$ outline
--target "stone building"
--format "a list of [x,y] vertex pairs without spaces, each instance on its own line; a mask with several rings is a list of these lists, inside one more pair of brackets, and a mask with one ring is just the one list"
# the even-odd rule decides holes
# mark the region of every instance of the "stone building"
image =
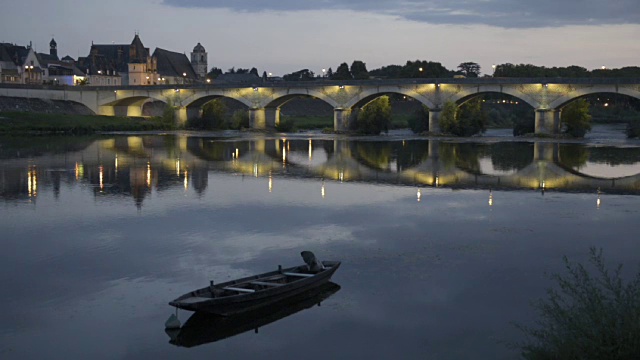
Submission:
[[159,84],[192,84],[198,80],[198,76],[192,65],[192,64],[184,53],[179,53],[159,48],[156,48],[152,56],[157,65],[157,74],[155,81]]
[[204,47],[198,42],[191,53],[191,64],[197,75],[199,81],[205,81],[207,73],[207,66],[208,56],[206,51]]

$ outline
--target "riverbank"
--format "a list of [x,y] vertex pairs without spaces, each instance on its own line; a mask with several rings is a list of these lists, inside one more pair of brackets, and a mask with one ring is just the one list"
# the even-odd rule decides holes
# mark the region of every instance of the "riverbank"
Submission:
[[102,132],[119,131],[139,131],[170,130],[174,129],[173,124],[165,121],[158,117],[147,118],[137,117],[122,117],[89,115],[67,114],[48,114],[28,112],[0,112],[0,135],[7,135],[61,134],[69,135],[90,134]]

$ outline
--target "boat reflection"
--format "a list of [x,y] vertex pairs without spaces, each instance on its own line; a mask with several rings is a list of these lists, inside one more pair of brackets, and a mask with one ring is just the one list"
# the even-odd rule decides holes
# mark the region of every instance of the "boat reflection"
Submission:
[[319,304],[341,289],[340,285],[330,282],[317,288],[258,310],[227,317],[223,317],[208,313],[196,312],[190,317],[180,329],[164,329],[170,339],[170,343],[176,346],[189,348],[225,339],[252,330],[257,333],[259,328]]

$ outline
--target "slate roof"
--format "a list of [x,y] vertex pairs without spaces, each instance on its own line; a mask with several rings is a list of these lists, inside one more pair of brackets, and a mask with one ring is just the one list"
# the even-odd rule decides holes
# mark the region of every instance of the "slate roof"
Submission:
[[90,59],[83,61],[97,67],[105,67],[101,70],[116,70],[119,72],[128,73],[128,63],[146,63],[149,56],[149,49],[144,47],[138,35],[136,34],[131,44],[92,44],[90,53],[87,57],[78,59]]
[[202,46],[200,42],[199,41],[195,47],[194,46],[193,52],[204,52],[206,51],[204,47]]
[[42,53],[36,53],[36,56],[41,66],[46,67],[51,63],[55,63],[59,62],[59,61],[58,57],[53,55]]
[[29,48],[8,43],[0,43],[0,61],[10,61],[19,66],[23,64],[25,60],[29,53]]
[[153,54],[157,61],[157,70],[159,75],[178,77],[183,77],[183,73],[186,73],[186,78],[195,80],[197,79],[197,75],[194,70],[188,57],[184,54],[174,52],[159,48],[156,48]]

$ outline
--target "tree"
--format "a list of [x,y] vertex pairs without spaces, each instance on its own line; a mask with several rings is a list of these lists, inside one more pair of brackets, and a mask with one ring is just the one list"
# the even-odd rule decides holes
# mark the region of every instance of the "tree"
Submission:
[[212,129],[223,129],[227,127],[225,119],[227,110],[226,106],[219,98],[206,103],[203,107],[202,117],[200,118],[189,119],[187,123],[187,127],[191,128],[211,130]]
[[459,107],[457,114],[457,127],[458,127],[456,135],[461,136],[471,136],[479,133],[483,133],[486,129],[486,126],[488,122],[488,117],[482,106],[482,102],[480,98],[476,98],[468,101]]
[[265,82],[269,79],[268,78],[266,71],[264,71],[262,75],[262,79],[264,83]]
[[428,126],[429,122],[429,109],[425,105],[421,105],[420,109],[416,110],[408,121],[409,128],[415,133],[418,134],[429,130]]
[[480,65],[474,62],[464,62],[458,65],[458,67],[459,71],[463,73],[466,77],[478,77],[480,73],[480,69],[481,69]]
[[233,67],[227,70],[227,74],[235,74],[236,72],[235,67]]
[[352,64],[350,68],[351,75],[352,75],[354,79],[361,80],[369,79],[369,74],[367,70],[366,65],[365,63],[359,60],[355,60]]
[[340,64],[336,71],[331,78],[333,80],[350,80],[353,78],[348,66],[347,63],[343,63],[341,64]]
[[207,78],[211,79],[215,79],[216,78],[224,72],[220,69],[216,67],[214,67],[213,66],[207,75]]
[[563,132],[572,136],[581,138],[588,132],[591,130],[591,116],[589,113],[589,103],[583,99],[579,99],[567,104],[562,110],[561,121],[564,129]]
[[359,132],[367,134],[378,135],[383,131],[388,132],[391,121],[391,108],[388,96],[382,96],[368,103],[357,115],[356,128]]
[[327,70],[326,77],[330,79],[332,78],[334,74],[332,69],[331,67]]
[[257,68],[253,67],[249,72],[250,74],[254,74],[256,77],[260,77],[259,76]]
[[440,132],[445,133],[453,134],[456,132],[457,124],[456,118],[457,106],[453,101],[447,101],[444,105],[440,115],[439,124]]
[[292,73],[283,75],[283,80],[288,81],[306,81],[315,80],[315,76],[313,72],[308,69],[304,69]]
[[249,69],[242,68],[238,68],[235,73],[238,74],[247,74],[249,73]]

